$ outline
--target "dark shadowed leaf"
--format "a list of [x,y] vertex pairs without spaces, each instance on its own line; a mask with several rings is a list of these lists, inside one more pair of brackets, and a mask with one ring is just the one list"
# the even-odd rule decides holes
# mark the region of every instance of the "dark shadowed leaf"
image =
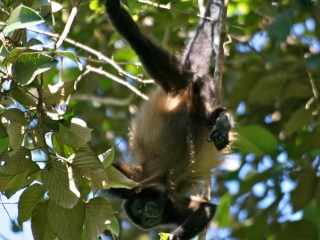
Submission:
[[49,224],[47,216],[48,216],[47,212],[48,208],[48,201],[37,204],[32,214],[31,224],[33,236],[35,240],[55,240],[57,236],[56,235],[53,230]]
[[21,194],[18,205],[18,221],[21,226],[23,222],[24,222],[31,218],[32,213],[37,204],[42,201],[45,193],[43,187],[39,184],[35,184],[30,186]]
[[277,240],[306,240],[317,240],[318,238],[318,228],[315,224],[314,222],[307,220],[299,220],[301,221],[292,222],[288,222],[277,234]]
[[85,222],[84,229],[86,236],[90,239],[96,239],[111,222],[113,218],[113,215],[112,208],[109,202],[105,199],[100,197],[96,197],[89,200],[89,201],[86,205],[86,218]]
[[316,173],[313,169],[310,168],[303,173],[299,179],[296,187],[291,193],[291,203],[293,207],[293,211],[295,212],[302,209],[307,205],[308,205],[314,196],[316,191],[318,180]]
[[54,201],[49,201],[47,212],[47,216],[49,224],[60,239],[81,239],[82,232],[82,228],[84,223],[85,217],[85,205],[83,201],[79,200],[77,204],[71,209],[66,209],[60,206]]
[[49,197],[59,205],[66,208],[73,208],[78,201],[80,196],[78,189],[76,188],[75,181],[71,172],[71,168],[69,168],[64,164],[60,162],[52,161],[46,165],[42,172],[41,176],[43,183],[43,187],[47,190],[49,190]]

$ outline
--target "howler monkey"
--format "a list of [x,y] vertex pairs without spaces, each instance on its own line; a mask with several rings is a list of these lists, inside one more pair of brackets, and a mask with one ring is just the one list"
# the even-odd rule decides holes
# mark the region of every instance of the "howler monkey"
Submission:
[[129,43],[140,59],[148,74],[156,81],[159,86],[142,105],[131,123],[129,136],[130,158],[130,163],[115,163],[114,166],[139,185],[132,189],[113,188],[108,191],[112,194],[126,200],[124,204],[124,209],[128,217],[140,228],[147,229],[163,224],[175,224],[179,226],[172,232],[172,239],[190,239],[202,231],[212,218],[216,209],[215,205],[204,201],[199,195],[206,179],[210,178],[210,169],[218,164],[219,150],[223,149],[229,142],[229,131],[232,126],[232,119],[225,109],[218,104],[219,91],[214,86],[213,80],[210,74],[210,67],[212,60],[213,36],[213,30],[215,23],[212,19],[218,19],[221,9],[221,2],[210,0],[205,12],[205,16],[200,22],[194,37],[190,42],[182,59],[169,53],[144,35],[123,7],[119,0],[106,0],[106,7],[109,18],[114,27]]

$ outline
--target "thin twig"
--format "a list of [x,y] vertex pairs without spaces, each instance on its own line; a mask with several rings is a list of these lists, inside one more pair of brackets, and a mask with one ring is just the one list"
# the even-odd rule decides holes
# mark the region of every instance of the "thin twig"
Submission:
[[72,24],[77,13],[79,4],[80,4],[80,0],[77,0],[73,7],[69,17],[65,26],[64,30],[60,36],[59,40],[58,41],[56,44],[55,49],[59,49],[63,42],[66,38],[70,30]]
[[[81,43],[75,41],[69,38],[65,38],[64,41],[69,43],[76,47],[80,48],[98,57],[98,59],[106,62],[116,69],[119,73],[119,74],[127,77],[142,83],[144,83],[144,80],[139,77],[133,75],[126,72],[115,62],[111,59],[107,57],[100,52]],[[47,32],[32,28],[26,28],[29,30],[37,33],[46,35],[52,37],[57,38],[61,37],[57,34],[51,33],[52,32]]]
[[128,98],[124,99],[119,99],[113,98],[101,97],[89,94],[74,94],[73,96],[72,94],[72,99],[74,99],[78,101],[94,101],[99,103],[100,104],[111,106],[111,105],[118,106],[122,107],[127,106],[132,102],[134,96],[132,93]]
[[44,112],[45,112],[43,108],[44,103],[43,102],[43,76],[44,75],[40,74],[40,87],[37,88],[38,96],[39,96],[38,101],[37,108],[38,112],[40,115],[38,119],[39,122],[38,127],[40,128],[38,128],[40,135],[42,141],[44,145],[42,149],[45,153],[47,155],[47,159],[49,163],[51,160],[50,156],[50,152],[47,147],[46,143],[44,127]]
[[226,34],[226,16],[228,4],[228,0],[224,0],[224,5],[222,1],[221,2],[221,10],[220,21],[216,24],[218,24],[218,27],[214,34],[218,34],[220,36],[219,39],[217,48],[215,65],[214,74],[214,78],[213,80],[215,85],[218,90],[217,92],[220,94],[217,99],[221,102],[222,100],[222,83],[223,65],[225,56],[224,51],[224,45]]
[[146,100],[148,100],[148,97],[144,94],[141,92],[136,88],[127,82],[105,71],[100,68],[96,68],[89,65],[88,66],[87,64],[86,69],[92,72],[95,72],[101,75],[103,75],[125,86],[135,93],[139,96]]

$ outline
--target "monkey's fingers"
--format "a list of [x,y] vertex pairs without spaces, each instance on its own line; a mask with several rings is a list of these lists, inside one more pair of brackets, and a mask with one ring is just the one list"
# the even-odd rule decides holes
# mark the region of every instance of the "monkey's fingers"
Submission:
[[229,131],[231,127],[231,126],[228,114],[223,114],[223,115],[219,117],[215,125],[212,129],[207,136],[206,140],[209,142],[213,142],[217,150],[221,150],[226,147],[229,143]]

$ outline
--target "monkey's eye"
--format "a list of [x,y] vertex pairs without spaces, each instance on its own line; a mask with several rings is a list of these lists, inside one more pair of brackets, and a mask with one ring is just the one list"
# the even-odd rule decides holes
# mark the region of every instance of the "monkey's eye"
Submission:
[[143,208],[139,207],[135,207],[133,210],[134,215],[138,217],[142,215],[143,213]]

